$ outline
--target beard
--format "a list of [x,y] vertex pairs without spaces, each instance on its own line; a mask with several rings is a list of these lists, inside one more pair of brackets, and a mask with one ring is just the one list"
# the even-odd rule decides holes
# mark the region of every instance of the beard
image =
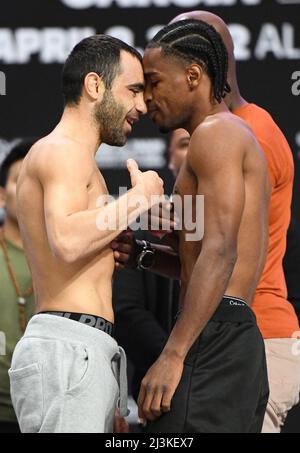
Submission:
[[123,130],[124,123],[126,116],[126,108],[121,104],[116,102],[116,101],[110,89],[106,89],[103,96],[102,100],[96,104],[93,115],[97,125],[99,128],[99,134],[101,142],[114,146],[123,146],[126,142],[127,137]]

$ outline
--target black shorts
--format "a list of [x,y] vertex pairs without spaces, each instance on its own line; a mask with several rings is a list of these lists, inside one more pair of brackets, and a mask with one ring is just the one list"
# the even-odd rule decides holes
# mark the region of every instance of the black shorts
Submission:
[[264,342],[257,325],[255,316],[251,308],[240,299],[225,296],[211,319],[186,356],[182,378],[172,400],[171,411],[163,415],[154,422],[148,422],[146,432],[153,433],[257,433],[261,431],[269,393],[267,371],[265,355]]

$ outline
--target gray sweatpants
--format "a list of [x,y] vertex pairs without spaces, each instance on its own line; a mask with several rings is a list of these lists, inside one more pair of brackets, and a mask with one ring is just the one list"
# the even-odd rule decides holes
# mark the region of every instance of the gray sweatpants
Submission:
[[47,314],[41,314],[33,317],[30,321],[24,335],[16,347],[9,372],[11,387],[11,397],[22,433],[95,433],[112,432],[115,411],[120,396],[120,412],[122,416],[127,415],[127,395],[126,362],[124,351],[119,347],[114,339],[104,332],[72,320]]

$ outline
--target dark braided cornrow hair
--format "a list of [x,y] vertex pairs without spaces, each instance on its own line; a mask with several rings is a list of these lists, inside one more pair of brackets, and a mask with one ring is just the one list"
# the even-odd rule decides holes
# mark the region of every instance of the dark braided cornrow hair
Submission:
[[170,56],[178,58],[188,63],[197,63],[204,69],[210,78],[212,83],[214,98],[220,103],[222,100],[231,89],[227,81],[228,63],[228,55],[227,50],[219,33],[210,25],[200,20],[189,19],[179,21],[166,26],[157,33],[147,46],[147,48],[161,48],[166,56]]

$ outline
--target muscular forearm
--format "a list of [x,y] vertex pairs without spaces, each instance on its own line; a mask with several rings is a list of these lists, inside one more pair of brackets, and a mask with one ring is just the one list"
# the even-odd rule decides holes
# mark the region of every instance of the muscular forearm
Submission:
[[52,248],[54,254],[65,261],[72,262],[79,260],[100,252],[114,239],[131,223],[140,215],[149,209],[149,203],[144,196],[144,204],[136,204],[137,198],[144,195],[139,186],[136,186],[118,199],[104,206],[94,209],[75,213],[70,215],[65,218],[59,230],[54,237],[54,240],[50,241]]
[[209,320],[212,316],[224,294],[234,267],[236,258],[234,253],[228,253],[221,255],[217,251],[205,250],[202,251],[194,268],[186,293],[183,309],[175,325],[164,350],[163,353],[176,356],[183,360],[191,346],[203,330]]

